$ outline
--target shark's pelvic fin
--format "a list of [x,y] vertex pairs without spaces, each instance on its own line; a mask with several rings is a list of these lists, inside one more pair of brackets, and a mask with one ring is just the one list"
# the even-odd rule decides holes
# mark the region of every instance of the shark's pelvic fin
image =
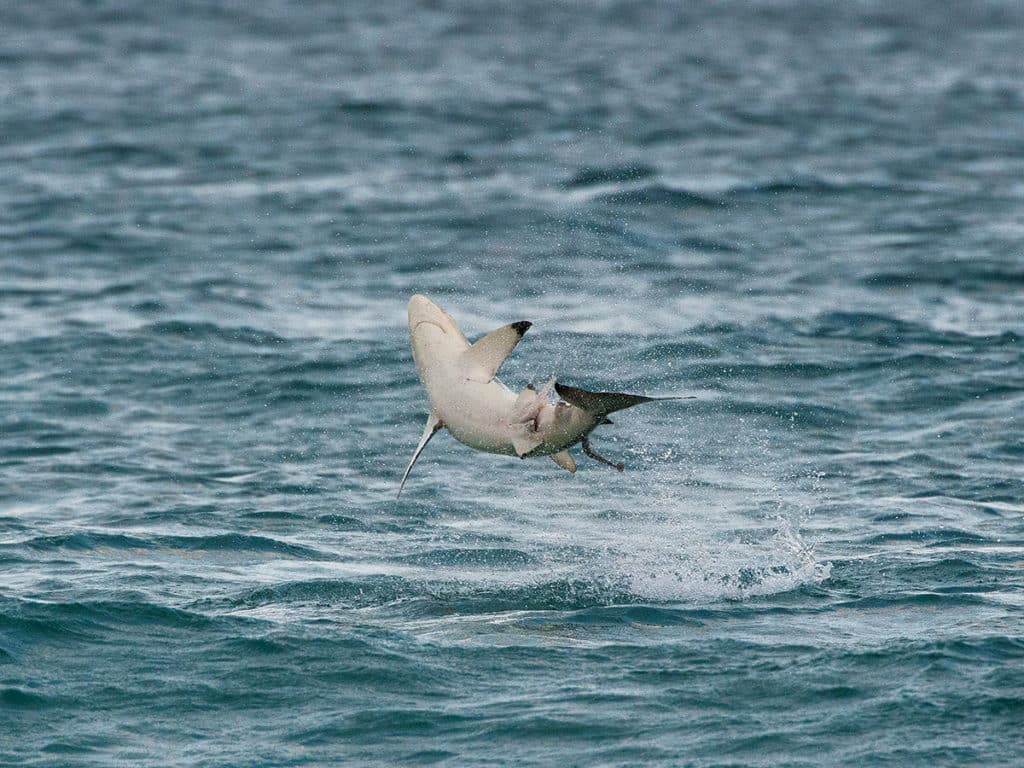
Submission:
[[643,403],[657,400],[680,399],[673,397],[653,397],[613,392],[593,392],[556,383],[555,388],[558,395],[565,401],[590,413],[603,417],[611,413]]
[[396,499],[400,497],[402,491],[413,466],[430,440],[444,425],[434,412],[431,411],[419,443],[403,475]]
[[560,467],[571,473],[575,473],[577,467],[574,459],[567,449],[551,455],[552,460]]
[[544,440],[536,433],[524,429],[521,433],[514,435],[511,442],[516,453],[520,458],[524,458],[541,444]]
[[538,408],[538,394],[531,386],[527,386],[520,392],[512,409],[509,419],[511,424],[519,424],[535,419]]
[[486,383],[494,378],[500,366],[512,351],[532,324],[528,321],[520,321],[499,328],[480,338],[462,353],[469,377]]

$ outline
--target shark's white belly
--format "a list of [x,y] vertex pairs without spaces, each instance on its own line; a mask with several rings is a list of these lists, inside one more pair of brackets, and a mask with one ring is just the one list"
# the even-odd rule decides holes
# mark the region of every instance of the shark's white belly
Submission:
[[513,430],[509,418],[517,396],[497,379],[485,383],[467,380],[460,376],[450,377],[430,377],[427,383],[427,389],[433,410],[453,437],[470,447],[487,452],[511,455],[516,453],[512,442]]
[[530,456],[544,456],[556,453],[576,443],[595,426],[595,421],[586,413],[564,403],[557,407],[552,404],[545,404],[534,417],[525,421],[517,419],[515,409],[517,395],[496,379],[487,383],[447,380],[432,382],[438,389],[438,397],[434,397],[428,384],[432,408],[452,435],[463,444],[482,451],[507,455],[519,455],[514,438],[527,435],[536,441],[529,452]]

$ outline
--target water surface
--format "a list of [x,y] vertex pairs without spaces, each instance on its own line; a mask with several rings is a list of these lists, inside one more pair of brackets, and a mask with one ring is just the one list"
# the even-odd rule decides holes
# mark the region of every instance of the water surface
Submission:
[[[0,9],[0,608],[0,762],[6,765],[862,766],[1017,765],[1024,750],[1024,440],[1024,183],[1024,15],[1016,3],[853,2],[839,8],[806,2],[647,4],[305,3],[186,3],[176,13],[144,2],[39,2]],[[501,373],[513,388],[557,376],[573,386],[699,397],[626,411],[594,436],[595,448],[628,465],[624,475],[584,459],[573,477],[551,463],[480,454],[437,436],[396,503],[393,495],[427,413],[405,333],[405,302],[418,291],[443,304],[472,337],[517,319],[535,324]]]

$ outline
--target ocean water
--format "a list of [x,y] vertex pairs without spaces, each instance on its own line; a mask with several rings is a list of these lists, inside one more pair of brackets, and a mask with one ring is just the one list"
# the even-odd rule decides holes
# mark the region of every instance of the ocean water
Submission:
[[[0,764],[7,766],[1015,766],[1024,763],[1024,11],[1017,2],[499,3],[47,2],[0,5]],[[580,471],[474,452],[442,433],[429,445],[398,502],[394,495],[427,413],[404,327],[407,299],[420,291],[447,308],[471,338],[516,319],[535,323],[500,375],[513,388],[546,381],[698,399],[638,406],[594,433],[595,448],[628,466],[622,475],[577,454]]]

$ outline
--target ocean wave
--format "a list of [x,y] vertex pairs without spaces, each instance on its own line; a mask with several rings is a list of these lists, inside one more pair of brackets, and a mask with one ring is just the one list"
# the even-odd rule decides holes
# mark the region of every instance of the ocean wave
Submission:
[[117,636],[127,627],[159,626],[174,630],[202,629],[214,627],[229,627],[232,620],[145,600],[123,600],[109,599],[52,601],[45,602],[23,599],[0,599],[0,625],[8,634],[9,646],[16,658],[31,651],[33,643],[43,640],[60,643],[97,642],[110,635]]
[[915,322],[884,314],[865,312],[848,312],[839,311],[822,313],[802,328],[802,334],[816,338],[841,338],[866,341],[882,346],[902,348],[913,342],[941,345],[988,346],[999,347],[1018,344],[1020,336],[1012,331],[984,334],[970,334],[955,330],[941,329],[923,322]]
[[148,335],[180,337],[198,341],[214,340],[250,346],[286,346],[290,341],[272,332],[246,326],[228,327],[204,321],[168,320],[149,324],[139,329],[138,335]]
[[36,537],[14,544],[5,544],[7,548],[23,547],[36,552],[66,551],[99,552],[150,550],[161,550],[165,552],[190,553],[213,552],[249,554],[254,553],[264,553],[305,560],[318,560],[333,559],[332,555],[312,547],[283,541],[266,536],[234,533],[188,536],[156,535],[141,537],[93,531],[80,531],[72,533]]
[[903,194],[917,190],[913,186],[888,180],[871,180],[854,178],[844,179],[832,179],[810,176],[811,177],[769,180],[748,184],[740,184],[730,187],[725,194],[730,198],[737,199],[765,196],[773,198],[790,194],[813,196],[817,199],[834,195],[849,194]]
[[960,261],[946,265],[930,265],[926,268],[900,271],[879,271],[868,274],[861,278],[861,282],[869,287],[910,289],[919,286],[935,286],[945,288],[954,288],[959,291],[982,290],[991,290],[1005,287],[1010,290],[1017,289],[1024,285],[1024,271],[1018,271],[992,266]]
[[456,548],[440,548],[397,557],[394,561],[411,565],[425,567],[443,567],[447,566],[464,567],[517,568],[538,562],[536,556],[522,550],[503,548],[484,548],[478,549]]
[[656,172],[652,167],[640,164],[635,165],[613,166],[581,168],[569,179],[562,183],[564,189],[573,189],[629,182],[633,182],[654,176]]
[[108,550],[115,550],[120,549],[127,550],[152,548],[154,544],[151,539],[119,534],[83,531],[74,533],[35,537],[19,544],[32,550],[44,552],[62,550],[94,551],[103,549]]
[[871,536],[866,540],[870,543],[884,545],[908,542],[933,546],[945,546],[961,544],[977,544],[989,542],[989,538],[983,535],[960,529],[942,527],[944,528],[924,528],[907,531],[888,531]]
[[194,536],[156,536],[152,538],[158,545],[181,551],[196,552],[211,551],[229,553],[264,553],[284,556],[302,560],[329,560],[334,559],[333,555],[310,546],[283,541],[266,536],[236,533],[229,533]]
[[595,201],[615,206],[632,207],[664,206],[671,208],[714,208],[723,205],[721,201],[713,197],[661,184],[650,184],[641,187],[600,193],[595,196]]
[[270,605],[286,605],[298,603],[311,603],[350,608],[362,608],[383,605],[418,594],[419,585],[397,576],[385,576],[344,579],[319,579],[281,583],[244,591],[230,597],[200,601],[195,605],[206,610],[214,609],[229,610],[248,609]]
[[36,692],[15,687],[0,688],[0,708],[15,710],[37,710],[48,709],[60,706],[60,701]]

